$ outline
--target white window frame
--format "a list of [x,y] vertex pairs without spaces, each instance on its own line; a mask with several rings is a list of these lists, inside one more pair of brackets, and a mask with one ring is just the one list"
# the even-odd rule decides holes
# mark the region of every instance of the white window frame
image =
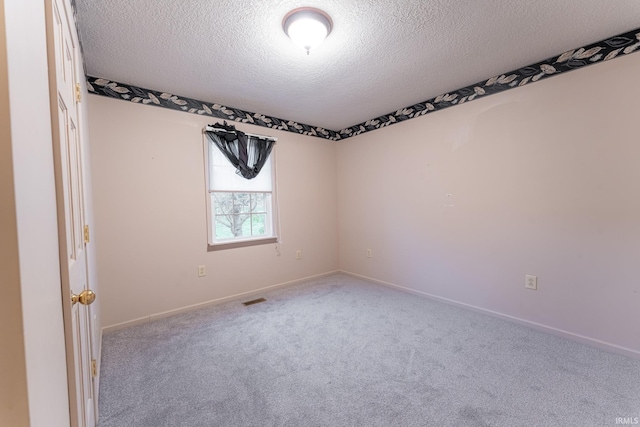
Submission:
[[[207,139],[205,135],[204,138],[205,190],[205,194],[207,221],[207,249],[209,252],[213,251],[245,247],[274,243],[278,243],[279,228],[277,195],[276,152],[276,145],[273,146],[268,161],[271,162],[271,204],[270,208],[271,224],[271,235],[267,236],[246,237],[220,240],[214,238],[215,229],[214,218],[214,213],[212,210],[212,193],[218,192],[210,189],[210,174],[211,170],[209,149],[219,149]],[[263,191],[240,191],[243,193],[266,193]]]

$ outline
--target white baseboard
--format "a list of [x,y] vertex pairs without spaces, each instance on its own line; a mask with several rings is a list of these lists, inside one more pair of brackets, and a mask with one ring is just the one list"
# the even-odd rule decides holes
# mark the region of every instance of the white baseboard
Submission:
[[334,274],[341,272],[337,270],[329,272],[268,286],[258,289],[212,300],[207,301],[192,305],[157,313],[108,326],[102,327],[102,333],[107,333],[165,318],[177,315],[183,313],[201,309],[216,305],[257,295],[267,291],[273,290],[284,287],[296,285],[305,282],[322,278]]
[[484,314],[512,322],[543,332],[571,340],[607,351],[638,359],[640,359],[640,352],[629,348],[596,339],[527,320],[479,307],[420,291],[357,274],[347,271],[341,270],[340,273],[384,286],[389,287],[413,294],[423,296],[438,301]]

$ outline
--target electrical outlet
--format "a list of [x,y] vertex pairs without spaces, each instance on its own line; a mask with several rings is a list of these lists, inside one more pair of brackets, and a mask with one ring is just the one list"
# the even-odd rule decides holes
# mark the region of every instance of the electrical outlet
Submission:
[[372,256],[372,251],[371,249],[367,249],[366,252],[366,254],[367,258],[371,258]]
[[301,250],[297,250],[296,253],[296,260],[301,260],[302,258],[302,254]]
[[206,267],[205,265],[201,265],[199,266],[198,267],[198,277],[202,277],[206,276]]
[[537,290],[537,276],[527,275],[525,277],[525,288],[533,290]]

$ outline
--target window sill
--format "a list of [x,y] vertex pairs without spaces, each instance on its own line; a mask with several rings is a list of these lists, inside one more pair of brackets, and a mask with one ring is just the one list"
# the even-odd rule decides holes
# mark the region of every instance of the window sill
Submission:
[[208,244],[207,249],[208,252],[230,249],[253,246],[261,245],[266,244],[277,243],[278,239],[277,237],[267,237],[269,238],[256,239],[240,241],[233,241],[224,243]]

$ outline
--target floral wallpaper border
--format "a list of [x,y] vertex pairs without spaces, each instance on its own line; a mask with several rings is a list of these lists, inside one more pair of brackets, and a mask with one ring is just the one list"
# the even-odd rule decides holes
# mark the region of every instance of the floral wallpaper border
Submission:
[[350,137],[424,115],[430,113],[514,88],[522,86],[553,76],[597,63],[613,59],[640,50],[640,28],[634,30],[612,37],[590,45],[571,50],[539,62],[465,87],[449,93],[443,94],[422,102],[338,131],[342,139]]
[[338,131],[331,130],[287,120],[179,96],[174,94],[146,89],[97,77],[87,76],[87,85],[90,93],[148,105],[152,105],[226,120],[253,124],[264,127],[318,137],[335,141],[344,139],[418,117],[456,105],[460,105],[486,96],[522,86],[556,75],[632,53],[640,50],[640,28],[592,44],[568,51],[548,59],[456,90]]
[[142,104],[162,107],[194,114],[203,115],[226,120],[252,124],[264,127],[334,140],[341,139],[336,131],[326,129],[279,118],[242,110],[217,104],[213,104],[186,97],[182,97],[169,93],[151,90],[95,77],[87,76],[87,87],[89,92],[96,94]]

